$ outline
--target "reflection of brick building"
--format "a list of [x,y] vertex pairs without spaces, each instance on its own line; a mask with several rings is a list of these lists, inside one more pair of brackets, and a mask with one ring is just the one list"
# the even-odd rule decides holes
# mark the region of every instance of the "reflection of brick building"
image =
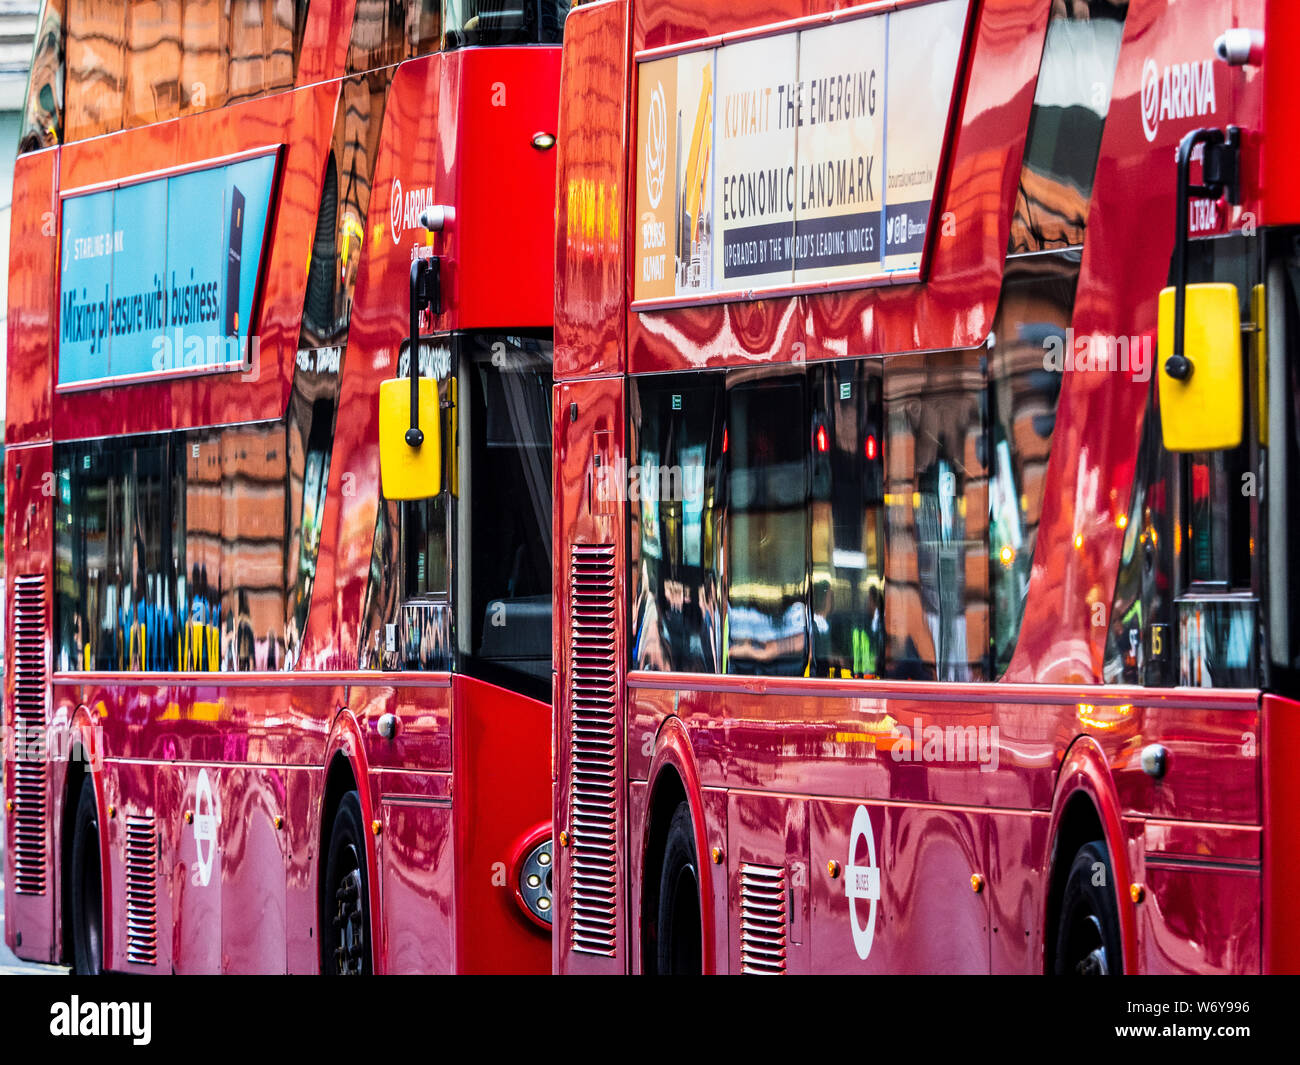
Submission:
[[189,603],[199,600],[220,605],[222,666],[230,669],[275,668],[284,660],[286,609],[285,574],[288,525],[288,486],[284,424],[268,423],[189,434],[185,489],[185,539],[184,566]]
[[66,138],[76,139],[202,111],[292,86],[296,13],[305,5],[267,0],[139,0],[130,4],[102,3],[91,0],[66,0],[67,83]]
[[885,379],[887,540],[885,578],[886,663],[889,674],[956,680],[983,679],[988,636],[988,483],[980,397],[986,385],[978,350],[919,356],[899,356],[887,361]]

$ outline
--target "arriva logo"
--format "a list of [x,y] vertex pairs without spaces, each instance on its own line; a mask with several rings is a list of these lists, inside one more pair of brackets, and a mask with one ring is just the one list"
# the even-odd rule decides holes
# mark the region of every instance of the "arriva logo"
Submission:
[[405,230],[421,226],[420,217],[425,209],[434,206],[434,193],[430,186],[404,192],[400,180],[394,177],[392,184],[392,194],[390,200],[390,227],[395,245],[399,245]]
[[665,93],[662,82],[658,82],[652,92],[647,122],[645,153],[646,179],[649,204],[652,209],[657,209],[662,199],[666,177],[667,157],[667,114]]
[[1153,142],[1157,135],[1160,122],[1167,119],[1178,120],[1215,114],[1217,110],[1213,61],[1209,60],[1167,65],[1161,70],[1153,59],[1147,58],[1143,68],[1141,90],[1141,106],[1143,130],[1148,142]]

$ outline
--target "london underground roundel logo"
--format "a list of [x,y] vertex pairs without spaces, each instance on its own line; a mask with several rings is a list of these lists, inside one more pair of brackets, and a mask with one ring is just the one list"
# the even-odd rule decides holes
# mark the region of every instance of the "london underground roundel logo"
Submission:
[[[855,813],[849,838],[848,855],[844,878],[854,944],[860,959],[867,960],[873,945],[876,917],[880,896],[880,871],[878,867],[872,826],[868,810],[859,804]],[[860,857],[865,858],[866,865],[857,864]],[[865,840],[865,855],[859,845]],[[865,925],[859,919],[865,912]]]
[[1160,78],[1158,66],[1152,58],[1148,58],[1144,64],[1141,82],[1141,106],[1144,135],[1149,142],[1153,142],[1158,132],[1160,109]]
[[657,209],[662,199],[666,177],[667,159],[667,118],[665,93],[662,82],[658,82],[652,92],[647,120],[645,155],[646,179],[649,204],[652,209]]
[[213,792],[207,772],[204,768],[199,771],[196,786],[194,821],[194,834],[197,859],[195,871],[195,883],[199,886],[207,886],[210,882],[213,869],[216,841],[216,814]]
[[395,245],[400,244],[403,228],[403,193],[400,179],[393,178],[390,202],[390,229]]

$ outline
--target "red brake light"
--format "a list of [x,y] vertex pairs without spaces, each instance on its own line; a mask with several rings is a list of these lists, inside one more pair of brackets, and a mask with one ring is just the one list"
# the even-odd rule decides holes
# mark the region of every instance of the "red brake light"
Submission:
[[824,425],[818,425],[816,433],[816,446],[818,452],[823,453],[828,452],[828,436]]
[[877,458],[878,452],[878,446],[876,438],[873,434],[869,434],[866,439],[865,444],[865,456],[869,461],[873,461]]

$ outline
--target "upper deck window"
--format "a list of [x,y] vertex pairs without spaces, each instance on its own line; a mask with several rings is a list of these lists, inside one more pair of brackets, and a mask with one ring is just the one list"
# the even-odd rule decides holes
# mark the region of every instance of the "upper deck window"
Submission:
[[445,47],[450,49],[462,46],[540,43],[560,43],[563,38],[563,27],[570,5],[569,0],[443,0],[442,6],[445,31]]
[[1009,249],[1013,253],[1082,245],[1083,237],[1128,5],[1107,0],[1056,0],[1049,24],[1029,127]]
[[64,0],[64,45],[66,52],[66,140],[76,140],[196,113],[293,87],[307,10],[307,0],[230,0],[222,5],[209,0],[183,0],[170,4],[123,4],[116,0]]

